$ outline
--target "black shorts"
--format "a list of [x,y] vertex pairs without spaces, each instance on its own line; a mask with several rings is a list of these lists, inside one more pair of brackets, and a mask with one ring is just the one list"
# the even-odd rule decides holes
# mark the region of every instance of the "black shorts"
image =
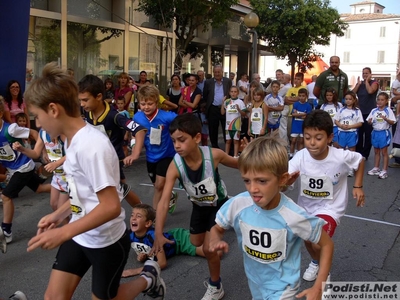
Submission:
[[18,197],[19,192],[26,186],[29,187],[32,191],[36,192],[40,184],[43,182],[41,178],[36,174],[35,170],[34,170],[27,172],[23,173],[19,172],[15,172],[12,176],[9,182],[5,188],[2,192],[3,195],[11,199]]
[[130,245],[130,240],[128,232],[125,232],[123,236],[116,243],[104,248],[87,248],[80,245],[71,239],[65,242],[59,247],[56,259],[53,265],[53,269],[73,274],[82,278],[92,265],[92,292],[98,299],[112,299],[116,297],[122,273],[129,255]]
[[147,161],[147,168],[148,174],[153,184],[154,184],[156,180],[156,176],[166,177],[166,175],[168,168],[170,164],[173,159],[173,157],[167,157],[162,159],[155,163],[152,163]]
[[212,227],[216,224],[215,220],[217,211],[221,208],[220,207],[229,199],[227,198],[222,201],[219,201],[217,206],[200,206],[193,203],[193,207],[192,212],[190,223],[190,234],[199,234],[204,233],[211,230]]

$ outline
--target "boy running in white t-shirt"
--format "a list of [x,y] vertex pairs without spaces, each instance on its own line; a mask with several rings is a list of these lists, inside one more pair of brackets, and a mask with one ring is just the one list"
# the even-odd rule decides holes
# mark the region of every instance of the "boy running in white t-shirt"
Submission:
[[[333,138],[333,124],[332,119],[326,111],[320,110],[313,110],[305,119],[303,124],[305,148],[299,151],[289,162],[289,174],[296,172],[300,172],[298,205],[302,207],[310,214],[324,219],[327,223],[323,228],[332,238],[336,227],[339,223],[340,219],[345,213],[348,202],[347,177],[348,172],[352,169],[356,170],[353,188],[353,196],[356,200],[356,206],[363,206],[365,199],[363,189],[363,183],[364,161],[360,153],[352,151],[340,149],[330,146]],[[317,276],[319,268],[320,252],[320,247],[314,243],[305,242],[306,247],[313,260],[303,275],[303,279],[307,281],[313,281]]]
[[[143,291],[154,298],[163,299],[165,292],[165,284],[161,278],[159,265],[153,261],[146,262],[140,277],[133,281],[119,285],[119,281],[129,253],[130,242],[125,223],[125,211],[121,206],[122,192],[119,188],[119,164],[118,157],[108,137],[81,118],[78,94],[78,87],[72,78],[64,71],[58,68],[55,62],[44,66],[42,77],[33,82],[25,94],[25,99],[38,124],[52,136],[65,135],[66,160],[64,164],[69,190],[70,199],[54,212],[42,218],[38,224],[39,229],[36,236],[28,242],[28,252],[37,248],[50,249],[59,247],[45,295],[45,299],[71,299],[75,290],[85,273],[92,267],[92,299],[133,299]],[[56,227],[71,214],[71,222],[61,227]],[[88,151],[88,145],[97,145]]]

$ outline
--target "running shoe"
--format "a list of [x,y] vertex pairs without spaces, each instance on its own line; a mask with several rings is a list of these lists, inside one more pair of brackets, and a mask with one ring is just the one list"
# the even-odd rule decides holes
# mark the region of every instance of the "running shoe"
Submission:
[[143,269],[140,275],[149,278],[152,282],[150,287],[146,290],[143,293],[155,299],[159,299],[160,300],[164,299],[166,292],[166,287],[164,282],[162,278],[160,277],[161,269],[158,263],[152,260],[147,260],[144,265]]
[[205,294],[202,299],[203,300],[218,300],[223,298],[224,296],[224,290],[221,282],[219,290],[216,286],[212,286],[208,281],[205,281],[204,284],[205,287],[207,287],[207,290]]

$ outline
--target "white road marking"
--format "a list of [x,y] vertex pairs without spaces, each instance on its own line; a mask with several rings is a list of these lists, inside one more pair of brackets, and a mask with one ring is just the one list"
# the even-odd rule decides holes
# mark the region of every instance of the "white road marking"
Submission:
[[383,221],[372,219],[361,217],[350,215],[343,215],[346,217],[356,219],[372,222],[376,223],[380,223],[381,224],[393,226],[400,227],[400,224],[397,224]]

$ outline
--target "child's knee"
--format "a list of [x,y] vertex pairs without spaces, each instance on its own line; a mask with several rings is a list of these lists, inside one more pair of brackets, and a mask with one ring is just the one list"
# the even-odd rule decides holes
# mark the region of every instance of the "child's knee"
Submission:
[[1,198],[3,202],[3,203],[7,203],[12,201],[12,199],[8,197],[3,194],[1,194]]

